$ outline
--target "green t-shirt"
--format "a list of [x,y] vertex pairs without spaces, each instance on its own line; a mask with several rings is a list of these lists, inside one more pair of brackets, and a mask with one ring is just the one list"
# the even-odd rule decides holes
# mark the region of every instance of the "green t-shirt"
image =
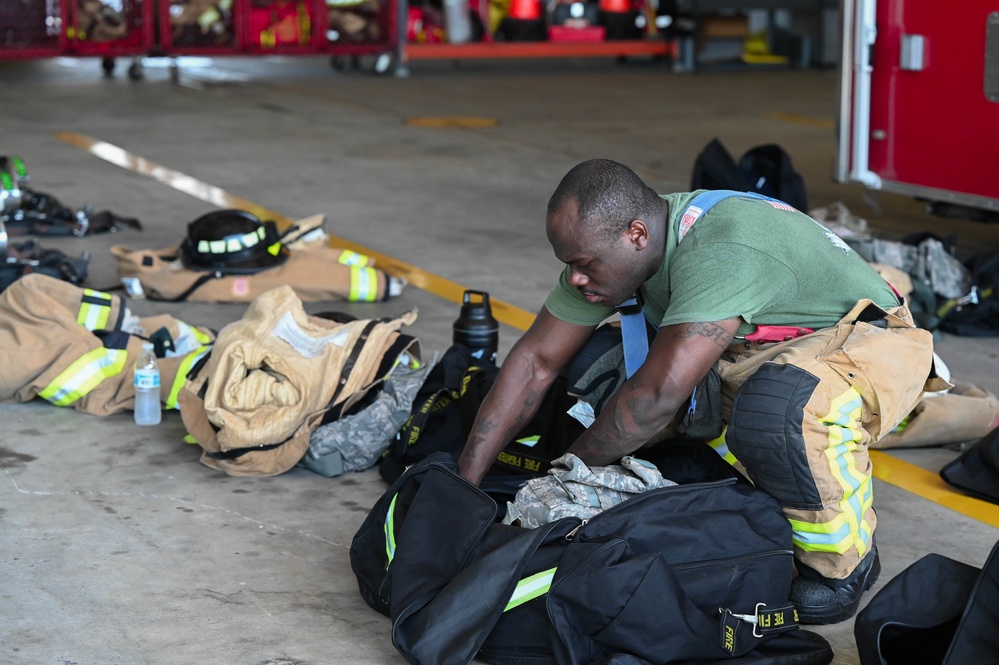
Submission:
[[[640,287],[647,318],[662,325],[723,320],[738,316],[746,322],[738,329],[741,337],[754,331],[756,325],[798,326],[819,329],[835,325],[860,299],[869,298],[885,310],[898,305],[898,299],[878,273],[836,235],[805,214],[782,204],[744,197],[722,199],[688,226],[689,218],[683,224],[684,234],[679,241],[683,217],[692,198],[704,190],[662,196],[669,204],[669,230],[664,261],[657,273]],[[587,302],[569,282],[568,266],[546,300],[545,306],[556,318],[578,325],[595,325],[614,313],[613,308]]]

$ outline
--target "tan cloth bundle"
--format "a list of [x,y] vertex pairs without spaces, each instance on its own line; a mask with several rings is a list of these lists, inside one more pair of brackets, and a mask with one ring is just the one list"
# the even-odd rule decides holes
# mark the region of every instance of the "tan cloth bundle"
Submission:
[[342,323],[306,313],[291,287],[282,286],[263,294],[250,305],[242,319],[222,329],[209,359],[197,376],[190,379],[180,396],[182,418],[191,435],[203,447],[202,463],[232,475],[276,475],[288,471],[304,456],[309,444],[309,436],[331,409],[346,410],[382,381],[404,354],[418,361],[419,345],[415,338],[400,333],[401,327],[416,320],[415,310],[394,319],[362,319]]
[[913,447],[928,447],[977,441],[999,426],[999,399],[992,393],[971,384],[955,382],[954,388],[945,393],[927,395],[918,403],[901,426],[871,446],[879,449]]
[[[249,302],[266,292],[281,285],[290,285],[300,299],[308,302],[334,300],[357,302],[371,302],[387,300],[389,296],[389,278],[384,271],[373,267],[373,259],[351,251],[329,247],[321,228],[325,217],[317,215],[298,221],[292,228],[302,240],[286,243],[291,252],[289,258],[281,264],[256,273],[220,275],[186,268],[179,257],[179,245],[159,250],[138,250],[122,245],[115,245],[110,250],[116,261],[118,274],[129,293],[134,297],[143,294],[150,299],[171,301],[182,300],[205,302]],[[313,232],[324,240],[320,242],[309,239]]]
[[187,370],[214,339],[214,333],[206,328],[195,328],[168,315],[141,318],[129,317],[120,297],[77,287],[65,281],[39,274],[29,274],[19,279],[0,294],[0,400],[24,402],[40,397],[60,406],[72,406],[78,410],[97,415],[105,415],[133,408],[134,394],[132,367],[146,338],[162,329],[179,345],[177,355],[157,359],[161,377],[161,399],[172,409]]

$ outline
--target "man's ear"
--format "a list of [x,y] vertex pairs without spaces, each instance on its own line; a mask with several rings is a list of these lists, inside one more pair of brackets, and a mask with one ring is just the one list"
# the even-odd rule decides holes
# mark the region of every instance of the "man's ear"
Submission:
[[639,218],[631,221],[627,229],[626,234],[629,241],[634,245],[635,249],[640,250],[644,249],[649,244],[650,236],[650,230],[647,224]]

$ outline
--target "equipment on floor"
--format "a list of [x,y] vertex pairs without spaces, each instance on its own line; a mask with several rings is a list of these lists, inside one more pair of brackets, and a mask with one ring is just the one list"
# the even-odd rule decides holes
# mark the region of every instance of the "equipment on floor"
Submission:
[[255,215],[244,210],[228,209],[206,213],[188,224],[187,234],[180,246],[180,259],[186,267],[193,270],[220,272],[224,274],[253,274],[282,264],[288,259],[289,251],[282,245],[275,223],[271,221],[262,221]]
[[163,409],[177,409],[177,393],[187,380],[188,371],[210,349],[215,333],[207,328],[195,327],[168,315],[137,317],[130,312],[124,299],[117,295],[79,287],[44,274],[34,273],[23,276],[0,294],[0,400],[20,402],[41,398],[56,406],[71,407],[79,411],[102,416],[133,409],[134,391],[131,369],[145,342],[153,342],[162,379]]
[[776,144],[764,144],[751,148],[736,162],[727,149],[717,137],[710,141],[696,158],[692,173],[691,190],[697,189],[751,191],[781,200],[801,211],[807,212],[807,196],[803,177],[794,169],[790,155],[784,148]]
[[999,543],[996,543],[982,569],[934,553],[922,557],[886,584],[857,616],[854,630],[861,665],[962,665],[976,663],[994,663],[999,652],[999,573]]
[[[455,459],[461,453],[483,400],[497,378],[499,370],[495,365],[475,357],[467,347],[459,344],[450,347],[430,372],[413,400],[412,412],[383,456],[379,466],[379,474],[390,483],[396,480],[408,466],[438,452],[445,452]],[[568,395],[565,380],[559,377],[544,397],[536,415],[499,454],[482,483],[482,487],[496,494],[512,497],[522,483],[530,478],[546,473],[552,460],[560,457],[585,429],[565,412],[577,401]]]
[[456,462],[442,452],[411,466],[379,499],[351,541],[350,560],[363,598],[372,608],[392,618],[392,643],[412,665],[462,665],[476,658],[489,663],[529,662],[548,665],[605,663],[619,656],[634,664],[713,663],[818,665],[831,662],[833,652],[824,637],[799,628],[788,597],[793,572],[791,530],[778,502],[749,483],[735,479],[659,488],[631,498],[588,519],[565,517],[533,529],[496,524],[497,505],[490,496],[458,476]]
[[157,250],[115,245],[109,250],[116,260],[118,275],[130,297],[169,301],[248,302],[277,286],[288,285],[304,301],[341,300],[353,302],[379,302],[399,295],[407,284],[404,278],[389,275],[373,266],[374,261],[369,257],[354,251],[329,247],[329,238],[323,229],[325,216],[317,215],[298,221],[279,235],[272,222],[262,222],[250,213],[236,210],[226,210],[201,216],[189,225],[187,235],[181,245]]
[[403,355],[419,361],[419,341],[399,331],[416,320],[416,311],[409,311],[396,318],[350,320],[342,323],[327,317],[308,314],[292,288],[286,285],[269,290],[252,302],[241,319],[222,328],[206,361],[191,369],[179,398],[182,418],[192,438],[203,448],[201,463],[234,476],[274,476],[288,471],[302,459],[310,445],[310,435],[331,413],[344,414],[382,384]]
[[29,188],[30,175],[23,159],[15,155],[0,155],[0,221],[5,225],[8,236],[29,235],[56,236],[74,235],[78,237],[100,233],[114,232],[127,228],[142,229],[138,219],[122,217],[107,210],[95,213],[89,204],[75,211],[62,203],[52,194]]
[[947,464],[939,471],[940,475],[948,484],[983,500],[999,504],[999,427],[981,439],[958,457]]
[[82,252],[78,258],[73,258],[61,251],[42,247],[36,239],[31,239],[17,243],[7,244],[3,222],[0,220],[0,258],[5,259],[0,264],[0,292],[7,288],[18,279],[26,275],[34,273],[47,275],[80,286],[86,278],[90,257],[89,252]]
[[495,365],[498,348],[498,322],[492,315],[488,292],[468,290],[464,292],[459,318],[452,323],[452,344],[465,346],[470,350],[473,357]]
[[939,319],[939,329],[958,335],[982,337],[999,335],[999,250],[988,250],[972,256],[965,264],[972,282],[969,292],[957,298],[950,298],[940,303],[936,313]]

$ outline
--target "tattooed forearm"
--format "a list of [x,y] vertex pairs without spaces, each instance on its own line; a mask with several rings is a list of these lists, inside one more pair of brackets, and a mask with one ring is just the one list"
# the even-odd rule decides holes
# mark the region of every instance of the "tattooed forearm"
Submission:
[[727,331],[723,328],[713,323],[707,322],[704,323],[696,322],[680,328],[677,335],[683,338],[687,339],[695,337],[702,337],[708,339],[720,348],[725,349],[729,346],[734,338],[734,334]]
[[603,465],[612,463],[644,445],[668,423],[673,414],[652,403],[649,393],[642,391],[640,385],[623,387],[597,420],[574,443],[568,451],[576,455],[585,462],[592,465]]

